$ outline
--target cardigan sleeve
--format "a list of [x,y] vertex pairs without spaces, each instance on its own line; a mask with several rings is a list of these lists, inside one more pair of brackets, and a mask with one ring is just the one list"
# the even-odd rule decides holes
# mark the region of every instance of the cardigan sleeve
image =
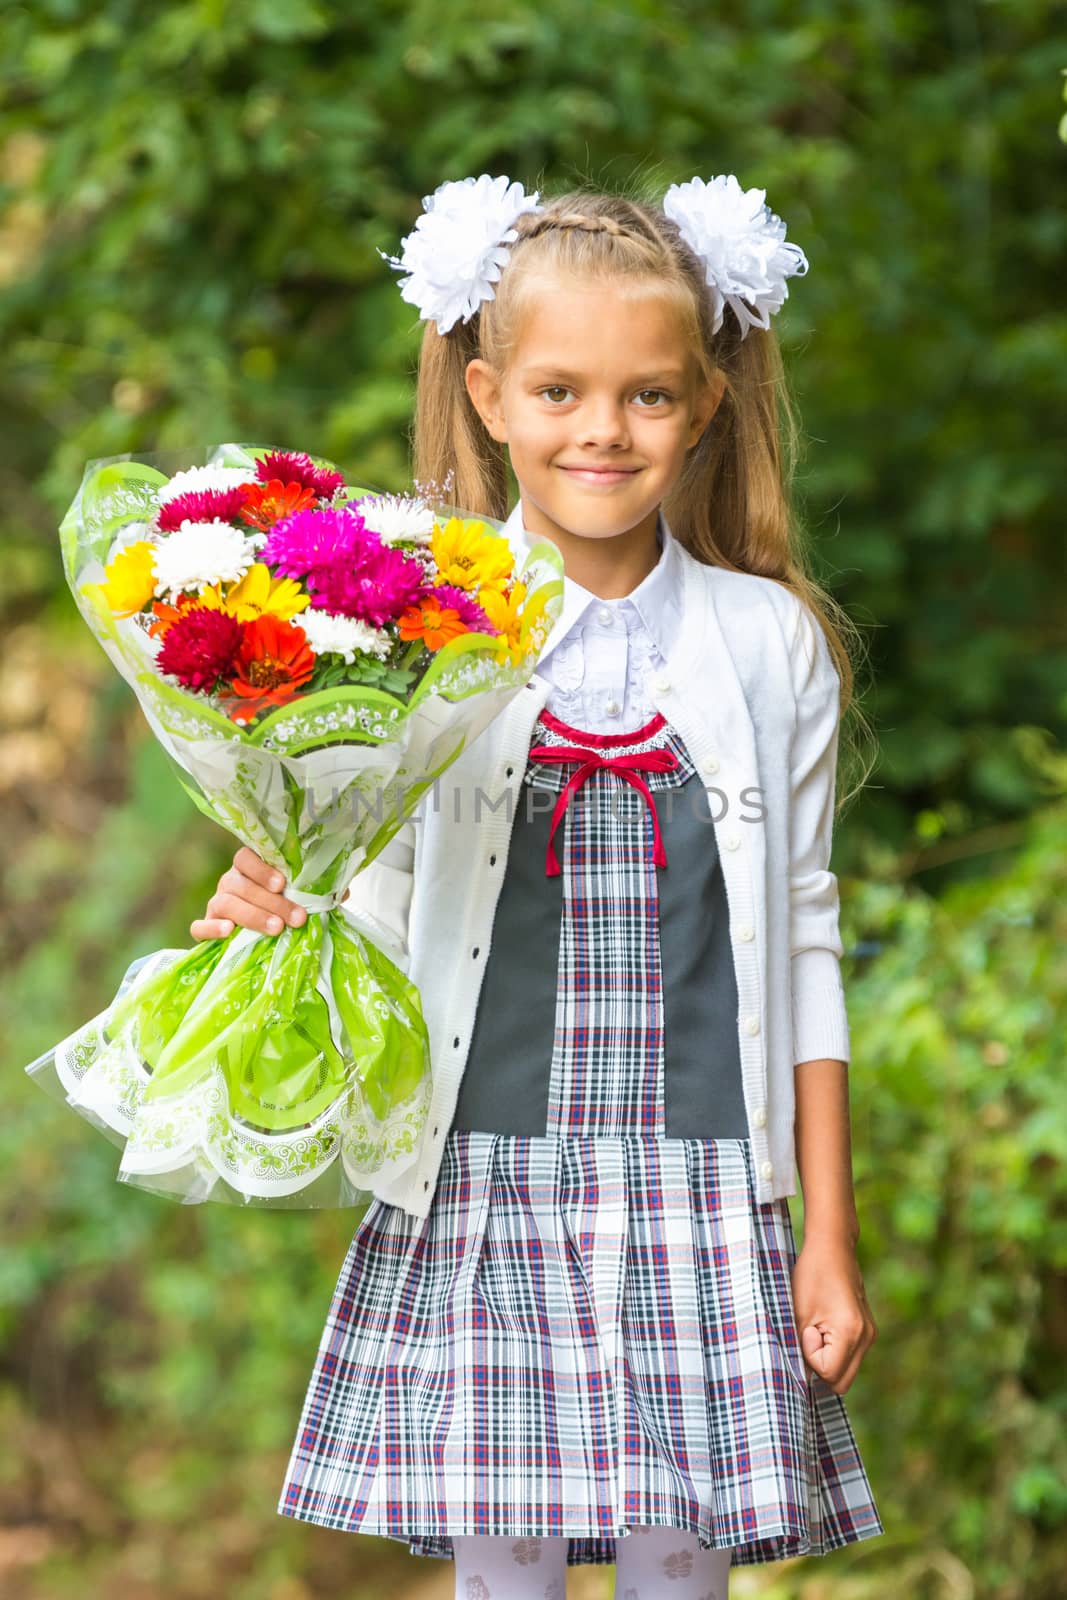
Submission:
[[790,954],[794,1064],[813,1059],[850,1060],[849,1030],[840,970],[839,895],[837,877],[830,869],[839,724],[840,680],[822,628],[810,608],[798,599],[791,658],[796,714],[790,752],[789,841]]
[[409,966],[410,952],[408,938],[410,912],[414,879],[415,826],[410,817],[369,865],[358,872],[351,882],[347,896],[341,903],[341,910],[407,974]]

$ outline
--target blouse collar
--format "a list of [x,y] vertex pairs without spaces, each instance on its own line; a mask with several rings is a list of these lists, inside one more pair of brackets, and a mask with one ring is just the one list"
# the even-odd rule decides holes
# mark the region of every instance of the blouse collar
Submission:
[[[564,574],[564,592],[561,613],[539,658],[542,663],[585,617],[590,608],[605,606],[615,610],[630,632],[639,624],[645,628],[662,656],[666,658],[676,643],[681,629],[684,573],[677,541],[661,508],[658,519],[657,538],[661,548],[659,561],[629,595],[605,601]],[[517,550],[527,549],[537,540],[523,522],[521,498],[505,522],[503,530]]]

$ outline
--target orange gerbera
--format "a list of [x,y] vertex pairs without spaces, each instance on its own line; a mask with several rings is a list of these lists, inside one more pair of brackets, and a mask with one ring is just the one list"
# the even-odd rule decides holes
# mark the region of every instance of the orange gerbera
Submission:
[[191,594],[187,594],[180,597],[176,606],[160,600],[154,601],[151,608],[152,614],[158,619],[148,627],[148,633],[154,637],[164,637],[171,626],[191,608],[200,604],[198,597]]
[[430,652],[435,652],[451,639],[470,630],[454,608],[440,606],[433,598],[428,598],[418,604],[407,608],[401,614],[397,625],[401,640],[412,640],[421,638]]
[[279,479],[271,479],[266,483],[244,485],[245,499],[239,514],[243,520],[261,531],[268,532],[277,522],[294,513],[315,505],[317,496],[313,489],[294,482],[285,484]]
[[235,722],[246,723],[267,708],[282,705],[291,700],[313,674],[315,657],[303,630],[273,615],[264,614],[245,624],[243,638],[235,658],[234,675],[229,688],[241,701],[229,714]]

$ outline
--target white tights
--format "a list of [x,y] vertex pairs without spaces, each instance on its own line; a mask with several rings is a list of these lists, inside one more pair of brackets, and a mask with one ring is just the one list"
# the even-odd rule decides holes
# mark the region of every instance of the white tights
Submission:
[[[729,1548],[702,1550],[695,1534],[668,1527],[635,1525],[631,1534],[616,1540],[615,1600],[726,1600],[731,1554]],[[565,1600],[568,1537],[454,1535],[452,1540],[455,1554],[456,1600]]]

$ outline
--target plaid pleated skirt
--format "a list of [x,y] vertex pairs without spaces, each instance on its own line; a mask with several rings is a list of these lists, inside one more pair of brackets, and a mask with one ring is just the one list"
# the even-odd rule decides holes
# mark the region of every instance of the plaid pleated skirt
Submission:
[[[488,1124],[450,1128],[430,1211],[424,1219],[375,1199],[352,1238],[330,1305],[278,1505],[280,1514],[334,1528],[402,1539],[413,1554],[452,1557],[451,1535],[569,1536],[568,1563],[614,1563],[617,1540],[643,1524],[690,1530],[704,1547],[731,1547],[733,1566],[819,1553],[884,1532],[842,1397],[803,1363],[790,1288],[796,1248],[787,1200],[758,1204],[748,1137],[669,1137],[665,1036],[674,989],[662,966],[658,872],[676,835],[660,829],[655,805],[671,787],[704,792],[680,736],[659,714],[636,733],[596,739],[542,711],[525,778],[558,796],[553,822],[525,829],[515,817],[508,874],[535,858],[557,895],[556,1005],[532,1117],[544,1119],[542,1132],[502,1132],[500,1105],[530,1103],[529,1022],[517,1018],[512,1051],[492,1056],[506,1089],[502,1099],[467,1100],[467,1118]],[[511,901],[518,915],[540,892],[531,875]],[[708,885],[682,856],[686,881],[708,901]],[[585,755],[582,804],[574,804],[574,767]],[[546,836],[558,870],[554,878],[544,871]]]

